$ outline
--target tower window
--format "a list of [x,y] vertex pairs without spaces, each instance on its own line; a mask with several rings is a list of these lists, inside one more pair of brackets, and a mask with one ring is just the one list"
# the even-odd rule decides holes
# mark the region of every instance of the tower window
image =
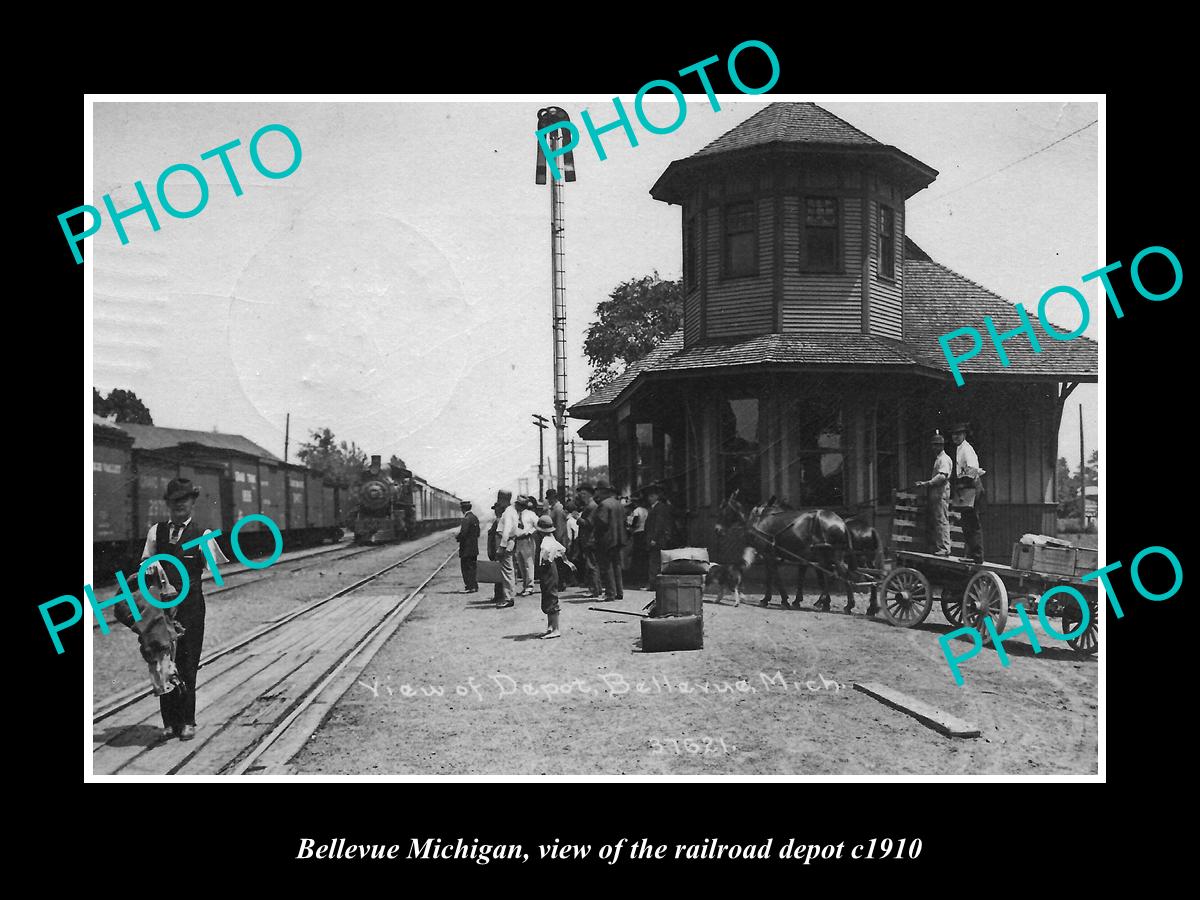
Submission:
[[840,270],[839,237],[839,201],[835,198],[809,197],[804,200],[804,243],[801,264],[803,271],[836,271]]
[[894,280],[895,274],[894,210],[880,204],[878,230],[879,237],[878,260],[878,275],[883,278]]
[[749,276],[758,274],[757,230],[756,211],[753,203],[729,204],[725,209],[725,243],[724,276],[729,277]]
[[685,285],[688,290],[694,289],[699,284],[699,275],[698,271],[699,259],[698,245],[699,237],[696,219],[692,218],[684,225],[684,265]]

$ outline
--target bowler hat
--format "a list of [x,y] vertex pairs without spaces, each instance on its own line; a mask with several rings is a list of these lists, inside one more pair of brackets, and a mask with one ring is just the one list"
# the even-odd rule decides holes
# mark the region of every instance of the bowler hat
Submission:
[[607,490],[611,490],[611,487],[609,483],[606,479],[600,478],[595,483],[595,491]]
[[950,428],[948,433],[953,434],[957,432],[966,432],[969,428],[970,423],[965,421],[954,423]]
[[553,520],[549,515],[543,515],[538,519],[536,527],[538,531],[544,534],[550,534],[555,532],[555,526]]
[[199,487],[193,486],[191,480],[186,478],[174,478],[169,482],[163,498],[169,502],[187,496],[198,497],[200,493]]
[[945,439],[943,435],[938,431],[936,429],[930,439],[932,443],[943,444],[945,443]]

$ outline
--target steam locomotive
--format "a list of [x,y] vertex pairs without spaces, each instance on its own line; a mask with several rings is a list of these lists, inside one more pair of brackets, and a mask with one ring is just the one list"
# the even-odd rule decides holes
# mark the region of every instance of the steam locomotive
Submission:
[[393,465],[383,466],[379,455],[374,455],[358,487],[358,503],[353,528],[355,542],[363,544],[405,540],[425,532],[447,527],[457,523],[460,515],[458,498],[432,485],[402,466]]

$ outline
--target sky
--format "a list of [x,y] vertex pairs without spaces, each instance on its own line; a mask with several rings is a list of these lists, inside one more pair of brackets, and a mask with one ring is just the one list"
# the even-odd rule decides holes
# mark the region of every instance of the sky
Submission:
[[[204,173],[210,192],[206,207],[191,219],[170,218],[154,200],[161,227],[156,233],[140,212],[124,220],[130,243],[122,246],[108,218],[86,245],[93,263],[93,380],[99,390],[130,388],[147,404],[157,425],[241,434],[283,457],[285,415],[291,414],[291,458],[312,429],[326,427],[370,454],[397,455],[427,481],[487,508],[496,489],[537,474],[538,434],[530,416],[553,413],[548,186],[534,184],[536,111],[543,105],[562,105],[577,123],[584,108],[598,125],[611,119],[612,99],[588,95],[514,101],[97,103],[93,107],[93,206],[108,192],[118,210],[136,205],[135,179],[152,195],[160,172],[175,163],[192,163]],[[1033,309],[1044,290],[1062,283],[1080,288],[1091,303],[1090,338],[1104,309],[1097,282],[1083,286],[1079,277],[1107,263],[1097,252],[1097,104],[1004,102],[936,103],[846,102],[788,95],[769,100],[814,100],[883,143],[892,144],[940,172],[933,184],[907,201],[906,233],[934,259],[1007,298]],[[670,161],[690,155],[763,107],[722,94],[720,112],[690,94],[686,119],[671,135],[652,135],[636,125],[639,145],[631,148],[620,130],[604,135],[605,161],[586,142],[574,153],[579,180],[564,187],[569,402],[584,398],[588,369],[581,345],[596,306],[618,283],[656,271],[669,280],[681,276],[680,210],[650,198],[648,191]],[[294,174],[273,181],[255,170],[247,152],[252,134],[272,122],[289,126],[301,142],[302,159]],[[1058,452],[1078,464],[1078,403],[1083,404],[1086,453],[1097,447],[1097,386],[1083,384],[1067,403]],[[180,210],[198,203],[198,186],[185,172],[167,180],[167,198]],[[287,139],[273,132],[259,146],[264,165],[281,171],[292,159]],[[202,161],[199,154],[235,139],[242,143],[228,154],[244,192],[236,197],[217,159]],[[1079,321],[1073,301],[1052,303],[1049,318],[1066,331]],[[651,121],[670,122],[673,104],[646,104]],[[591,451],[593,464],[607,461],[602,442]],[[553,430],[546,432],[546,454],[553,456]]]

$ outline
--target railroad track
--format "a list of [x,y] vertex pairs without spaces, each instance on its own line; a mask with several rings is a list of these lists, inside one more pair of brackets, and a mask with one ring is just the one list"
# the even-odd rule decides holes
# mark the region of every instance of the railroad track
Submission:
[[444,534],[412,553],[325,597],[255,630],[206,655],[199,665],[209,670],[200,682],[200,698],[211,702],[198,708],[199,732],[196,741],[156,743],[159,707],[149,687],[132,689],[99,702],[93,710],[93,774],[135,773],[146,774],[235,774],[276,769],[285,764],[318,725],[331,704],[352,681],[354,674],[420,602],[422,592],[456,554],[452,553],[426,573],[418,570],[399,593],[372,594],[361,589],[373,584],[379,586],[387,575],[442,544],[450,537]]

